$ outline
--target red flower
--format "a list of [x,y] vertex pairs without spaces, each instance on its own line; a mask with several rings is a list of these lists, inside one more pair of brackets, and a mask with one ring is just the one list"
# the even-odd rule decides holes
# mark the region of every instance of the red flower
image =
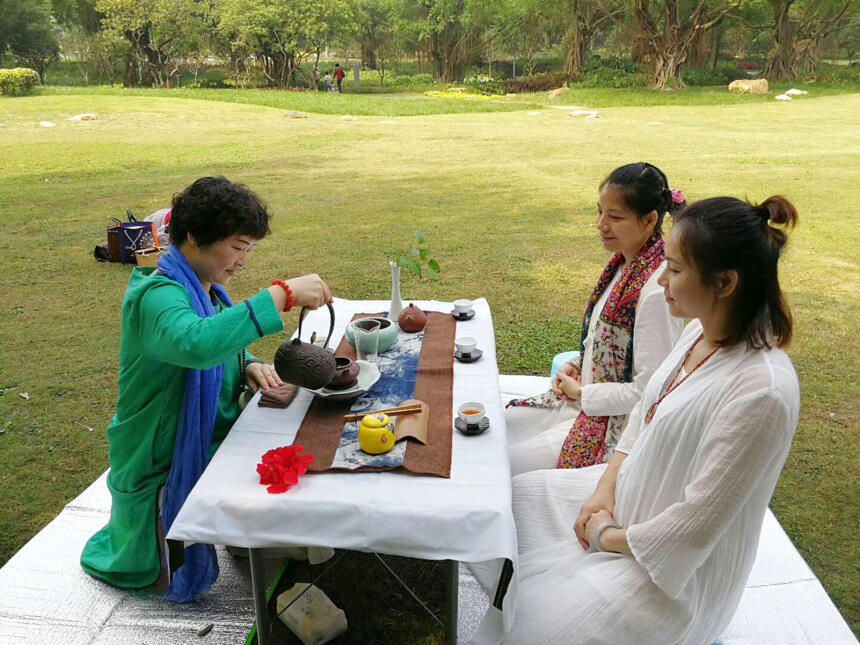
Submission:
[[314,460],[312,453],[297,454],[305,449],[300,443],[268,450],[262,457],[256,468],[260,476],[260,484],[268,486],[267,490],[270,494],[283,493],[298,482],[298,477],[306,472],[308,467]]

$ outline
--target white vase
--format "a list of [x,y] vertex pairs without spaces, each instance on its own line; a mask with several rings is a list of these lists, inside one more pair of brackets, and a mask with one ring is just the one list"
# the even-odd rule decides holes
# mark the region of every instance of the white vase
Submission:
[[392,291],[390,307],[388,314],[388,319],[396,322],[401,311],[403,310],[403,306],[400,294],[400,275],[401,267],[394,262],[390,262],[392,277]]

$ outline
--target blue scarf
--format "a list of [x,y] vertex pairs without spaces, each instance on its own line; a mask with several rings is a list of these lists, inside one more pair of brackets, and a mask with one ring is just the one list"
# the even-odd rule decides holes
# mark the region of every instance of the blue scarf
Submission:
[[[162,509],[162,521],[165,532],[168,532],[182,505],[203,472],[209,460],[209,453],[224,369],[224,365],[220,364],[207,370],[186,369],[185,386],[176,434],[172,464],[166,481]],[[173,575],[165,598],[179,602],[190,602],[199,594],[208,590],[218,577],[219,570],[214,545],[194,544],[184,549],[185,562]],[[159,272],[182,285],[188,293],[192,309],[199,317],[213,317],[216,312],[208,293],[180,250],[171,245],[158,261]],[[232,302],[222,286],[214,283],[210,288],[222,302],[232,307]]]

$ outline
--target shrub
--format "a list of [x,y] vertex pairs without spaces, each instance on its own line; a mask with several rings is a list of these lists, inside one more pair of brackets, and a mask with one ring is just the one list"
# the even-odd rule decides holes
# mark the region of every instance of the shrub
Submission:
[[836,65],[828,63],[820,63],[816,70],[815,77],[817,81],[831,84],[854,83],[860,82],[860,69],[855,64],[851,66],[843,65]]
[[682,78],[686,84],[694,86],[710,86],[727,85],[733,81],[739,79],[746,79],[751,77],[735,63],[727,61],[719,61],[715,67],[708,66],[701,68],[690,68],[686,67],[682,68]]
[[37,72],[28,68],[15,68],[11,69],[0,69],[0,94],[10,96],[23,94],[32,89],[39,80],[39,76]]
[[505,93],[505,88],[501,81],[489,76],[479,74],[466,77],[463,82],[463,85],[481,94],[494,95],[501,95]]
[[516,93],[546,91],[555,89],[561,86],[569,80],[568,76],[563,73],[548,73],[512,79],[504,81],[505,90],[510,93]]
[[420,73],[412,75],[398,75],[386,80],[386,84],[396,87],[418,88],[435,85],[435,80],[432,74],[426,73]]
[[582,70],[580,83],[581,87],[597,87],[620,88],[643,86],[646,82],[646,77],[644,73],[639,72],[636,61],[610,58],[593,57],[587,61]]

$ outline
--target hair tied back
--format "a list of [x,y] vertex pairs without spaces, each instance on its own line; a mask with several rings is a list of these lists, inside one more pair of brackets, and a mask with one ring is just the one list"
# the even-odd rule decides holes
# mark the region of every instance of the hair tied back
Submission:
[[768,198],[755,209],[765,222],[780,225],[784,225],[789,228],[793,228],[798,220],[797,212],[794,206],[784,197],[777,195]]

